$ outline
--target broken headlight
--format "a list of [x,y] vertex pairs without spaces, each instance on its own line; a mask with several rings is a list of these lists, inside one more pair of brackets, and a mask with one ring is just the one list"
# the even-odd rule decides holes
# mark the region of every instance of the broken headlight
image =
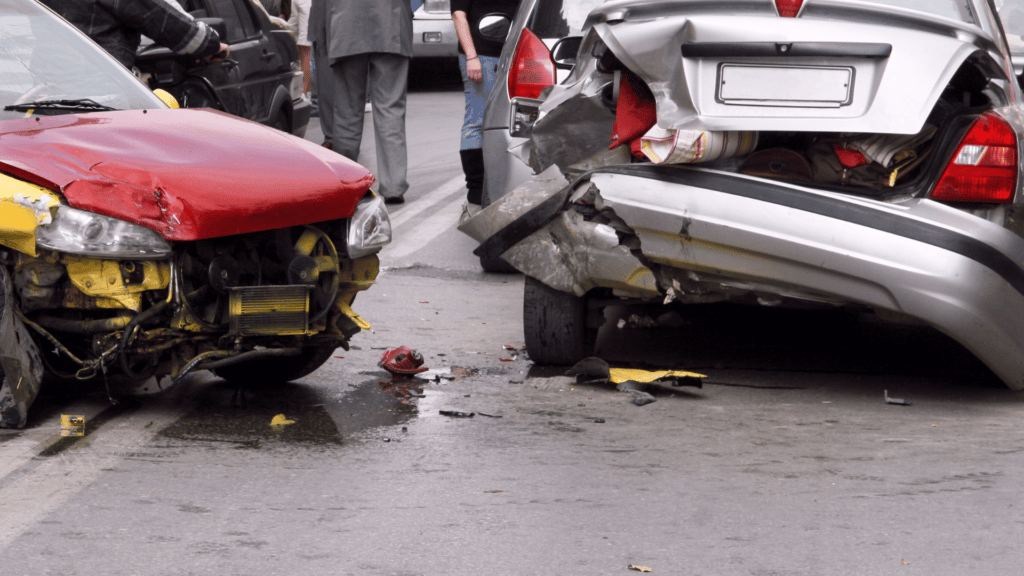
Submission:
[[139,225],[102,215],[65,206],[60,206],[52,223],[37,227],[36,232],[36,242],[38,246],[52,250],[86,256],[99,256],[118,259],[157,259],[169,257],[171,253],[171,245],[154,231]]
[[358,204],[354,215],[349,219],[346,237],[347,241],[347,257],[354,259],[378,253],[392,239],[392,229],[388,213],[382,197],[373,192],[363,198]]

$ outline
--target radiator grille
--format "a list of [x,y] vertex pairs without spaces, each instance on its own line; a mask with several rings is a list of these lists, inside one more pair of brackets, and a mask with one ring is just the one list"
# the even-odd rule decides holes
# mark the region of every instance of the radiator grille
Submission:
[[287,335],[304,334],[308,331],[309,286],[301,285],[277,286],[237,287],[230,290],[230,309],[229,318],[231,332],[241,336],[268,335]]

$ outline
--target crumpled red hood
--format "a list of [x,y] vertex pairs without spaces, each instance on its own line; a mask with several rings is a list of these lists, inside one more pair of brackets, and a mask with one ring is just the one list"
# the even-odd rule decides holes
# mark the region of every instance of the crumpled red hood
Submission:
[[62,193],[71,206],[136,223],[153,229],[169,240],[186,241],[274,229],[351,216],[357,203],[375,179],[365,168],[317,145],[276,130],[212,110],[162,109],[27,118],[0,122],[0,170]]

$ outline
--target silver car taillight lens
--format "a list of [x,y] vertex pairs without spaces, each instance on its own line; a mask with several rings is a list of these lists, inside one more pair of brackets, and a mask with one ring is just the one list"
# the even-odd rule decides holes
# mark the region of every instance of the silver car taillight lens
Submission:
[[378,252],[392,240],[392,229],[388,213],[383,200],[380,196],[374,193],[365,197],[358,203],[355,213],[349,220],[346,237],[347,241],[346,252],[348,257],[354,259],[374,254]]
[[1006,120],[994,112],[987,112],[975,120],[942,173],[930,196],[934,200],[955,202],[1012,203],[1017,186],[1018,170],[1017,152],[1018,144],[1016,132]]
[[171,245],[155,231],[139,225],[102,215],[61,205],[56,211],[56,215],[50,224],[39,226],[36,230],[36,242],[38,246],[48,249],[78,255],[100,257],[112,259],[161,259],[169,257],[171,253]]

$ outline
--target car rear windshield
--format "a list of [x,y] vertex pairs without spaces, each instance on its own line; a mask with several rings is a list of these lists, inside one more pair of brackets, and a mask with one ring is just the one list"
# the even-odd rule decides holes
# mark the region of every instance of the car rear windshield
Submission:
[[581,34],[583,25],[589,12],[604,3],[605,0],[538,0],[536,8],[527,26],[533,33],[542,38],[559,38],[571,35]]

